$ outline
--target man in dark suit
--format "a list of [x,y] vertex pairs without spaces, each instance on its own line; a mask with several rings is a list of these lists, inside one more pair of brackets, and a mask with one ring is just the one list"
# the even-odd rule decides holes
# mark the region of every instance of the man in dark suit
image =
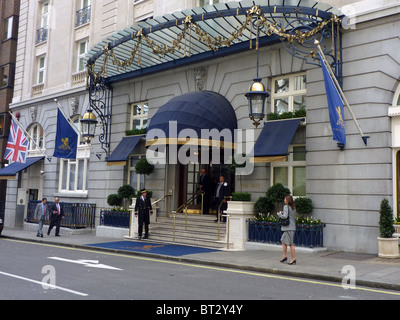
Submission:
[[[216,214],[217,220],[216,218],[215,222],[218,222],[218,209],[220,208],[221,213],[220,213],[222,217],[223,211],[227,209],[227,200],[225,199],[229,194],[228,184],[224,181],[224,177],[220,175],[219,182],[219,183],[216,188],[215,194],[216,204],[216,208],[217,212]],[[221,217],[221,221],[226,221],[226,218]]]
[[138,236],[140,241],[142,238],[143,226],[143,222],[145,226],[145,235],[142,239],[147,239],[149,235],[149,231],[150,217],[153,213],[150,198],[151,197],[147,197],[147,194],[146,189],[142,189],[141,192],[141,196],[136,200],[135,209],[135,216],[138,216]]
[[[201,169],[201,174],[199,180],[198,189],[202,191],[203,193],[203,214],[209,214],[209,209],[211,204],[212,194],[212,183],[210,178],[205,169]],[[200,197],[200,204],[201,202],[201,195]]]
[[61,220],[64,219],[64,212],[63,207],[59,202],[59,198],[55,196],[54,202],[50,207],[50,211],[51,215],[50,220],[50,225],[48,230],[47,235],[50,235],[50,233],[53,227],[56,226],[55,236],[59,236],[60,226]]

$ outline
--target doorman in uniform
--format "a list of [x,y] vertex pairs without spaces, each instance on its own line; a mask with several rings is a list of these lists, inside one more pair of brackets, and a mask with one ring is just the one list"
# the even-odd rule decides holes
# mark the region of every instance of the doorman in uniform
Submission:
[[135,209],[135,216],[138,216],[138,234],[139,240],[142,239],[143,225],[144,223],[145,227],[145,234],[143,238],[143,239],[147,239],[149,235],[149,231],[150,217],[153,213],[151,204],[150,197],[147,197],[147,193],[146,189],[142,189],[141,192],[141,196],[136,200]]

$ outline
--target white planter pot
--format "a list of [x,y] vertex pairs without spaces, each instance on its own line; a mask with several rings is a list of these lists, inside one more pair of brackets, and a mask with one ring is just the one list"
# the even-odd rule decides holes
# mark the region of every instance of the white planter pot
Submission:
[[398,258],[400,257],[399,250],[399,239],[398,237],[390,238],[382,238],[378,237],[378,257],[383,258]]

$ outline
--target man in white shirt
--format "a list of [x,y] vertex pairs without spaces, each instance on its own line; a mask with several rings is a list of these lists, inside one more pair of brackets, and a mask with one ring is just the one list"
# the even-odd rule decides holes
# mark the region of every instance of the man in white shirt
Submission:
[[50,207],[51,216],[49,229],[48,230],[47,235],[50,235],[50,233],[53,227],[56,226],[55,236],[59,236],[60,226],[61,220],[64,219],[64,212],[63,207],[59,202],[59,198],[55,196],[54,202]]

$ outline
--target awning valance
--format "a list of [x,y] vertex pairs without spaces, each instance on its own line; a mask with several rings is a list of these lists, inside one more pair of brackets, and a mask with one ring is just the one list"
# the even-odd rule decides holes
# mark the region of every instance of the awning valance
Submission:
[[27,158],[25,163],[15,162],[5,167],[0,170],[0,180],[2,180],[15,179],[17,174],[18,173],[23,170],[33,165],[39,161],[44,159],[43,155],[40,157],[29,157]]
[[[116,33],[97,44],[88,52],[88,71],[92,81],[103,79],[108,82],[112,82],[157,72],[168,69],[235,53],[253,48],[282,41],[286,49],[293,54],[304,60],[312,60],[313,40],[326,40],[327,44],[323,46],[328,54],[334,50],[338,50],[332,40],[340,22],[341,12],[327,4],[308,0],[289,1],[285,0],[260,0],[254,1],[244,0],[187,9],[144,21]],[[295,48],[298,44],[302,49]]]
[[288,148],[301,121],[305,119],[302,118],[298,118],[294,119],[282,120],[266,122],[254,146],[254,162],[262,162],[285,161],[288,153]]
[[123,137],[121,141],[117,146],[110,156],[108,157],[107,161],[107,165],[110,166],[126,165],[128,157],[132,152],[139,142],[144,136],[140,135],[135,135],[137,136],[131,136]]
[[[234,130],[237,129],[237,119],[233,107],[227,99],[218,93],[209,91],[201,91],[199,92],[188,93],[174,98],[159,108],[151,120],[147,131],[146,140],[146,146],[154,144],[184,144],[188,143],[218,147],[233,148],[234,136]],[[191,134],[188,140],[186,133]]]

